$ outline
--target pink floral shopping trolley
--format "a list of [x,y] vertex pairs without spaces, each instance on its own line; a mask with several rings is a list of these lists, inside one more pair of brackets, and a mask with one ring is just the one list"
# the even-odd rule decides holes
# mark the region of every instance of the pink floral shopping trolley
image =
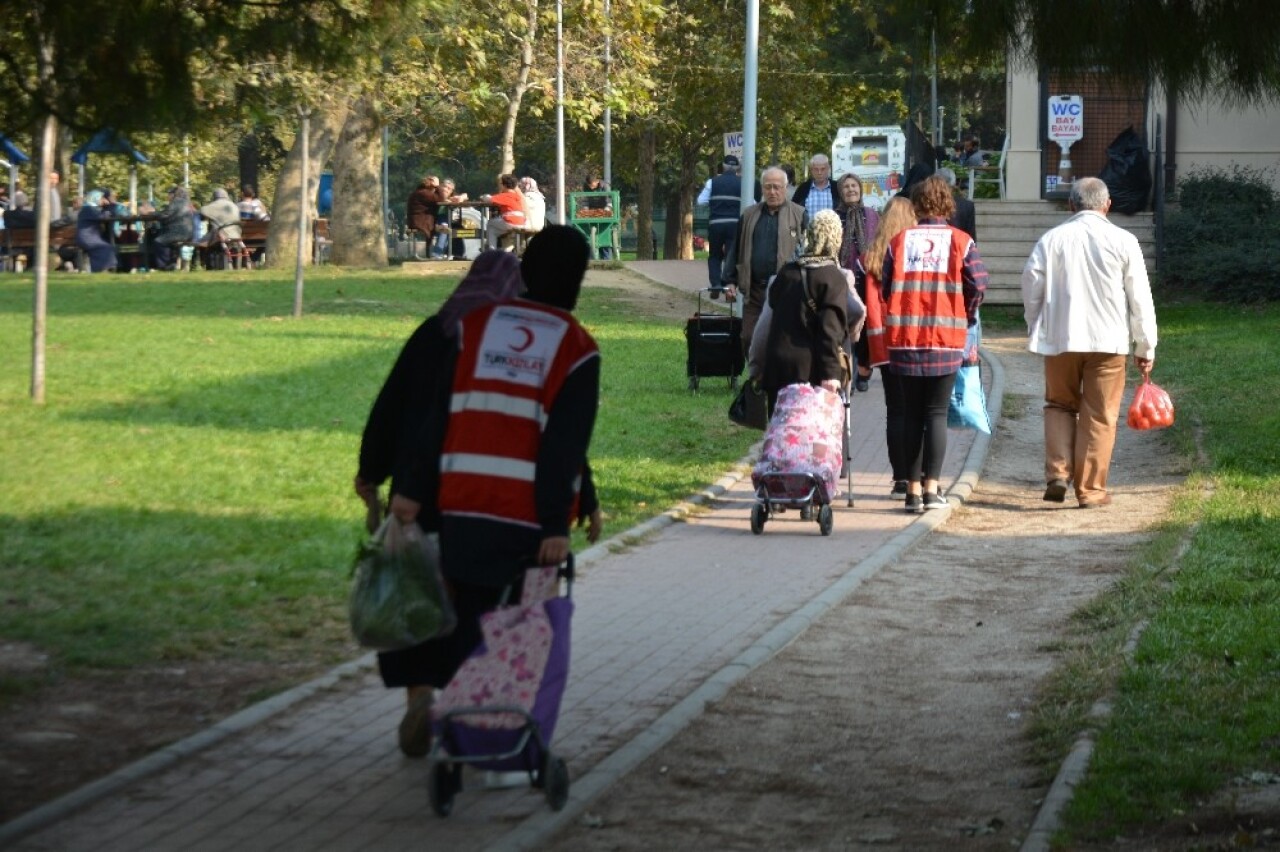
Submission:
[[[543,789],[551,809],[559,811],[567,802],[570,782],[566,763],[549,749],[569,671],[572,604],[573,555],[561,566],[535,566],[526,571],[520,603],[501,606],[481,617],[482,641],[439,695],[433,707],[434,746],[428,757],[429,795],[433,810],[442,817],[450,815],[456,794],[461,791],[464,766],[493,771],[527,771],[532,787]],[[560,595],[560,579],[565,579],[565,595]]]

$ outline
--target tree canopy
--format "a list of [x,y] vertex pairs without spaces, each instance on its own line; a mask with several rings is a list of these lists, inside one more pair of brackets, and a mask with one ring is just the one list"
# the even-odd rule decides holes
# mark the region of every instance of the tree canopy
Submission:
[[1193,95],[1209,94],[1238,103],[1260,102],[1280,95],[1280,18],[1271,0],[969,0],[962,15],[955,14],[962,4],[937,0],[906,0],[907,4],[964,28],[967,44],[973,52],[1003,52],[1007,44],[1017,60],[1061,71],[1103,69],[1118,77],[1163,84],[1167,89]]

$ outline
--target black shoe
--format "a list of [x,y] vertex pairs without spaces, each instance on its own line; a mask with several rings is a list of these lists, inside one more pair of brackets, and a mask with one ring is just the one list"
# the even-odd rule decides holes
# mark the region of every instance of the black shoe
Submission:
[[711,287],[710,290],[710,299],[715,300],[719,300],[723,294],[724,288]]
[[854,385],[857,392],[869,392],[869,377],[858,376],[855,380]]
[[946,497],[939,493],[935,492],[933,493],[926,493],[923,498],[924,509],[928,510],[944,508],[949,505]]
[[908,492],[908,484],[907,480],[896,480],[892,488],[891,493],[892,496],[905,496]]
[[1048,483],[1042,500],[1051,502],[1060,503],[1064,502],[1068,486],[1066,481],[1059,479],[1054,479]]
[[924,506],[922,496],[918,495],[908,494],[905,498],[905,511],[909,513],[920,514],[924,512]]

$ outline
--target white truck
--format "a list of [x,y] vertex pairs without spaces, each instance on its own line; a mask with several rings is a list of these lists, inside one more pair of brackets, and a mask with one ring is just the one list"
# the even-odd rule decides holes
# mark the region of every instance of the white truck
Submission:
[[889,199],[901,188],[906,170],[907,142],[903,128],[894,126],[866,126],[862,127],[843,127],[838,129],[832,147],[832,179],[836,180],[845,174],[853,173],[862,180],[864,206],[881,210]]

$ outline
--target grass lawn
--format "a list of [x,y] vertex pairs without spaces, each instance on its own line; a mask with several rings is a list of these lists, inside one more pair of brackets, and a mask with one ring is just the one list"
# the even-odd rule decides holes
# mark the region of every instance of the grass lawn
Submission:
[[[308,273],[305,318],[291,319],[293,273],[205,273],[134,276],[54,274],[50,277],[46,406],[29,402],[32,279],[11,275],[0,278],[0,495],[0,589],[0,641],[27,642],[50,655],[54,673],[200,659],[333,661],[353,656],[344,613],[349,565],[361,533],[362,507],[350,490],[365,415],[404,340],[456,285],[456,277],[322,270]],[[591,453],[610,536],[662,511],[717,477],[759,436],[727,424],[728,386],[710,382],[698,396],[686,391],[682,323],[635,316],[612,290],[586,290],[578,310],[603,352],[602,402]],[[0,678],[0,700],[39,685],[40,681],[13,675]]]
[[[1088,776],[1074,793],[1060,841],[1068,845],[1105,839],[1190,812],[1199,801],[1256,772],[1265,780],[1280,770],[1280,520],[1280,309],[1194,303],[1158,305],[1160,336],[1153,380],[1171,392],[1178,418],[1170,436],[1191,462],[1193,472],[1176,499],[1170,518],[1121,583],[1077,615],[1077,643],[1046,689],[1035,722],[1035,735],[1050,771],[1055,771],[1075,735],[1091,724],[1086,713],[1098,696],[1110,698],[1113,713],[1100,727]],[[1140,624],[1146,624],[1130,662],[1121,653],[1127,639]]]

